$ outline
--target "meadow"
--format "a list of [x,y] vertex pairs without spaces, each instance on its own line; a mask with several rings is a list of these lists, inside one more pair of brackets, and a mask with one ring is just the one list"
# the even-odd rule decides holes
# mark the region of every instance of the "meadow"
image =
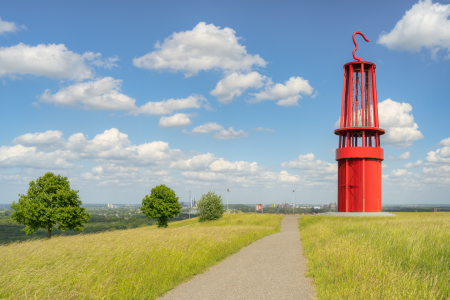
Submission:
[[197,218],[170,223],[168,228],[160,229],[155,226],[149,226],[126,230],[120,230],[91,234],[81,234],[73,236],[61,236],[46,240],[34,240],[0,246],[0,299],[154,299],[197,274],[204,272],[208,268],[244,247],[265,236],[279,231],[282,217],[277,215],[241,214],[226,215],[219,220],[199,223]]
[[299,225],[304,252],[307,259],[308,273],[314,280],[318,299],[450,299],[450,213],[396,213],[397,217],[350,218],[338,217],[310,216],[299,218]]

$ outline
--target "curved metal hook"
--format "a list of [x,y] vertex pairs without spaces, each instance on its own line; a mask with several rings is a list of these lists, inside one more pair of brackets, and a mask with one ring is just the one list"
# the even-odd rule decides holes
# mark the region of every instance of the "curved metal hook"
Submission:
[[359,32],[355,32],[353,35],[353,41],[355,45],[355,49],[353,51],[353,58],[358,61],[360,62],[362,61],[360,57],[359,58],[355,57],[355,52],[358,48],[358,46],[355,40],[355,36],[356,34],[360,34],[364,39],[367,43],[368,42],[370,41],[365,37],[363,33]]

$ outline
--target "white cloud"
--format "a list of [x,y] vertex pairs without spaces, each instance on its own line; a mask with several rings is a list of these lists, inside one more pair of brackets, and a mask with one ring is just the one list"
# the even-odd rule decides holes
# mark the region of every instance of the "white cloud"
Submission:
[[188,159],[183,160],[179,160],[170,164],[170,168],[172,168],[180,170],[203,170],[209,167],[210,164],[216,159],[213,154],[209,153],[205,153],[207,154],[200,154]]
[[278,176],[278,180],[281,182],[298,182],[300,181],[300,177],[297,175],[291,175],[286,171],[282,170]]
[[444,139],[439,142],[439,145],[442,146],[450,146],[450,137],[445,139]]
[[12,33],[18,31],[19,31],[22,29],[26,29],[26,28],[23,24],[22,26],[18,26],[13,22],[3,21],[0,17],[0,35],[4,35],[6,33]]
[[[5,178],[9,181],[15,178],[9,170],[21,169],[24,184],[38,174],[44,170],[61,170],[65,176],[69,174],[72,183],[95,186],[134,186],[165,183],[170,183],[173,187],[187,186],[215,188],[227,182],[243,188],[255,187],[272,188],[284,187],[303,182],[301,176],[284,171],[274,172],[265,167],[258,166],[257,162],[237,161],[230,161],[210,153],[184,153],[178,149],[170,148],[168,142],[156,141],[135,145],[128,139],[128,135],[119,131],[114,127],[89,139],[82,133],[74,134],[64,140],[60,131],[49,131],[41,133],[25,134],[16,138],[15,142],[24,144],[0,147],[0,169],[10,173],[0,173],[0,178]],[[310,174],[307,185],[322,185],[320,181],[329,179],[329,174],[324,174],[325,179],[320,178],[315,179]],[[93,165],[88,172],[83,168]]]
[[222,158],[221,158],[211,163],[209,167],[211,171],[216,172],[235,172],[252,173],[257,172],[259,168],[257,163],[255,162],[251,163],[243,161],[241,161],[231,162]]
[[292,77],[283,84],[279,83],[275,84],[270,80],[262,92],[252,94],[254,97],[253,102],[259,102],[265,100],[273,100],[277,101],[277,105],[284,106],[298,106],[298,100],[302,98],[300,94],[309,95],[313,92],[313,88],[309,84],[308,80],[306,80],[300,77]]
[[257,72],[252,72],[247,74],[243,74],[234,72],[227,75],[217,83],[215,89],[210,92],[210,94],[217,97],[219,102],[226,104],[228,104],[232,102],[234,98],[241,96],[243,92],[249,88],[259,88],[263,87],[264,83],[267,79],[267,77],[263,76]]
[[431,50],[431,55],[434,57],[439,49],[446,49],[450,53],[450,4],[446,4],[434,3],[430,0],[423,0],[413,5],[411,9],[407,11],[403,17],[389,33],[381,34],[377,43],[386,45],[390,49],[406,50],[415,52],[420,51],[422,47]]
[[213,137],[215,139],[228,140],[241,138],[246,137],[250,134],[244,132],[242,129],[238,131],[235,131],[231,126],[228,130],[222,129],[214,134]]
[[159,121],[159,126],[165,128],[177,128],[186,126],[192,123],[192,122],[189,117],[190,115],[188,114],[178,113],[168,117],[161,117]]
[[[87,63],[99,64],[101,61],[101,53],[86,52],[81,55],[68,50],[64,44],[50,44],[46,45],[42,44],[35,46],[29,46],[21,43],[14,46],[0,48],[0,76],[17,74],[24,75],[29,74],[39,76],[44,76],[56,79],[63,79],[80,80],[89,79],[94,77],[92,69]],[[111,62],[110,64],[106,66],[111,66]]]
[[246,47],[239,44],[240,38],[236,37],[236,32],[232,29],[227,27],[223,29],[212,24],[207,25],[205,22],[200,22],[191,30],[174,33],[163,41],[161,45],[158,41],[154,46],[156,50],[138,58],[133,58],[133,65],[137,67],[152,70],[166,70],[183,72],[187,76],[192,76],[203,70],[215,69],[237,71],[250,71],[253,66],[260,66],[264,67],[267,63],[258,55],[253,55],[247,54]]
[[258,127],[253,130],[258,131],[265,131],[273,133],[275,132],[275,130],[268,128]]
[[50,153],[38,151],[36,147],[27,147],[20,145],[14,146],[0,146],[0,168],[11,168],[18,167],[42,169],[59,169],[74,168],[75,166],[68,161],[74,158],[70,152],[58,150]]
[[325,174],[332,174],[337,173],[337,163],[330,163],[320,160],[316,160],[314,153],[309,153],[305,155],[299,155],[297,159],[282,163],[280,166],[300,170],[306,172],[311,172]]
[[183,133],[194,135],[201,133],[205,133],[204,134],[216,131],[222,130],[223,128],[224,127],[214,122],[210,122],[196,127],[190,132],[185,131],[187,130],[183,130]]
[[66,143],[62,137],[63,133],[57,130],[50,130],[43,133],[32,133],[34,134],[29,133],[22,135],[14,139],[13,143],[28,147],[33,146],[37,147],[37,148],[46,150],[60,148]]
[[429,163],[437,164],[446,163],[450,163],[450,146],[446,146],[441,148],[440,148],[435,151],[431,151],[427,153],[426,161]]
[[55,94],[51,94],[51,91],[47,89],[39,98],[39,102],[48,103],[52,103],[58,105],[75,107],[79,107],[90,110],[118,110],[129,111],[137,109],[135,105],[136,100],[120,92],[122,83],[122,80],[111,78],[113,77],[107,77],[103,78],[99,78],[93,81],[83,82],[72,85],[61,89]]
[[386,130],[386,134],[381,137],[382,145],[394,146],[399,148],[408,147],[412,145],[414,141],[424,138],[422,134],[418,129],[418,125],[414,122],[414,118],[411,113],[412,109],[411,105],[407,103],[401,103],[390,100],[392,99],[387,99],[378,104],[380,127]]
[[414,163],[408,163],[403,166],[403,167],[407,169],[411,169],[416,168],[422,165],[423,161],[422,160],[418,160]]
[[411,153],[409,151],[404,153],[403,153],[398,157],[394,157],[391,155],[390,155],[385,159],[390,160],[405,160],[409,159]]
[[208,110],[208,104],[205,98],[201,95],[192,95],[188,97],[180,99],[173,99],[165,100],[158,102],[149,102],[143,105],[133,112],[135,114],[141,114],[157,115],[170,114],[177,110],[187,109],[192,108],[200,108],[203,106]]
[[186,131],[188,130],[183,130],[183,133],[187,134],[194,135],[202,133],[204,134],[214,132],[216,133],[213,136],[214,139],[228,140],[241,138],[249,136],[249,133],[244,132],[242,129],[238,131],[235,131],[232,126],[227,130],[224,129],[223,126],[213,122],[210,122],[196,127],[190,132]]
[[136,100],[122,93],[121,92],[122,80],[109,77],[104,77],[90,81],[78,83],[62,88],[53,95],[48,88],[38,99],[38,103],[50,103],[62,106],[76,107],[91,110],[125,111],[135,115],[141,114],[158,115],[170,114],[178,110],[203,107],[209,109],[208,101],[201,95],[191,95],[186,98],[176,99],[170,99],[157,102],[148,102],[140,107],[136,106]]

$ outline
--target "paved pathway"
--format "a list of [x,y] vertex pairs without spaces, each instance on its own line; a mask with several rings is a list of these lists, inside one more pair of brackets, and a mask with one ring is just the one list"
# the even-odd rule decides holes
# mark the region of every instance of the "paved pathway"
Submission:
[[304,275],[306,269],[305,260],[302,254],[302,248],[298,226],[298,216],[286,216],[282,221],[280,233],[267,236],[244,248],[239,252],[227,258],[204,273],[196,276],[189,281],[178,286],[159,300],[185,299],[205,300],[242,299],[314,299],[314,290],[311,284],[311,280]]

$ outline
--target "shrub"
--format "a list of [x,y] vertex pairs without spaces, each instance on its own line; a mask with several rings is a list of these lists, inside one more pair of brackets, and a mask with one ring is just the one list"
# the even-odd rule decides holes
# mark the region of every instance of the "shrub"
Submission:
[[215,220],[221,218],[225,210],[223,204],[221,196],[216,195],[215,192],[210,192],[203,194],[197,205],[198,211],[199,221],[202,222],[211,220]]

